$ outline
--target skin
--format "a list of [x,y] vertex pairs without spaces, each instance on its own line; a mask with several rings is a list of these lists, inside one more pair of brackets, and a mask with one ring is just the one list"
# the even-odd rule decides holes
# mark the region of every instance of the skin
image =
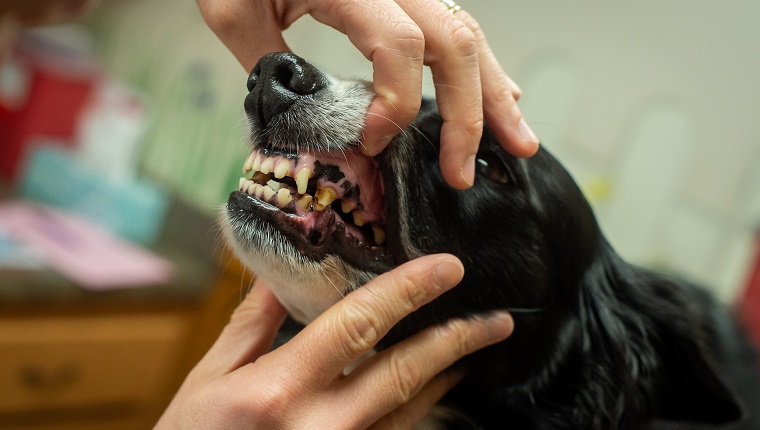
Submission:
[[433,327],[366,359],[346,376],[343,369],[364,356],[400,319],[459,283],[465,273],[461,261],[450,255],[440,254],[427,256],[411,261],[379,277],[348,295],[320,316],[290,341],[272,352],[267,352],[286,313],[272,293],[262,283],[257,283],[235,312],[219,339],[189,375],[155,428],[162,429],[266,428],[271,429],[309,428],[350,429],[412,428],[445,393],[461,379],[463,371],[446,369],[463,356],[508,337],[513,329],[513,320],[507,312],[497,312],[486,317],[453,321]]
[[525,122],[516,102],[522,91],[505,73],[495,58],[477,22],[464,9],[452,14],[437,0],[196,0],[206,22],[248,71],[252,69],[260,57],[269,52],[290,51],[281,34],[297,19],[307,14],[343,33],[373,65],[376,97],[369,108],[364,135],[364,150],[369,155],[378,154],[388,145],[393,136],[408,125],[415,117],[420,107],[423,65],[430,66],[436,88],[436,98],[444,121],[441,142],[441,169],[447,182],[455,188],[464,189],[473,184],[475,156],[485,119],[506,150],[516,156],[529,157],[538,149],[538,139]]

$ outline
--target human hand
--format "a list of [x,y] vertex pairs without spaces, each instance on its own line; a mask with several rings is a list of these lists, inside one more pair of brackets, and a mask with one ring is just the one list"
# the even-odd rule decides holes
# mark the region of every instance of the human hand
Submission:
[[394,136],[414,119],[420,108],[423,64],[430,66],[435,84],[438,107],[444,122],[441,132],[441,170],[448,184],[460,189],[468,188],[474,181],[476,154],[482,132],[484,118],[504,148],[515,156],[531,156],[538,148],[538,139],[525,122],[516,102],[522,93],[497,62],[476,20],[463,9],[453,14],[438,0],[367,0],[355,1],[333,0],[196,0],[206,22],[249,72],[260,57],[269,52],[289,51],[281,33],[305,13],[346,34],[351,42],[373,63],[375,98],[367,113],[363,144],[367,153],[372,156],[383,150]]
[[430,255],[411,261],[359,288],[334,305],[283,346],[267,353],[286,312],[267,288],[258,282],[237,309],[217,341],[189,375],[157,425],[156,429],[303,428],[357,429],[364,428],[410,428],[425,416],[431,406],[462,378],[462,372],[444,370],[460,358],[478,349],[502,340],[511,334],[514,322],[506,312],[495,313],[488,317],[453,321],[426,329],[418,334],[366,359],[347,375],[343,373],[344,368],[366,354],[397,321],[457,284],[463,276],[463,267],[457,258],[446,255]]

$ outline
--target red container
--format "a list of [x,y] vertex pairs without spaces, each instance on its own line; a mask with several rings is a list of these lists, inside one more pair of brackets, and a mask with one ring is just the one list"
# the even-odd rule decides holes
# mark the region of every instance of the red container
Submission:
[[17,86],[9,90],[15,96],[3,99],[0,91],[0,178],[11,183],[17,176],[28,145],[38,140],[43,139],[65,145],[73,145],[73,139],[79,116],[87,102],[100,75],[100,71],[93,61],[76,46],[70,46],[52,37],[48,34],[25,37],[0,66],[15,77],[11,85]]

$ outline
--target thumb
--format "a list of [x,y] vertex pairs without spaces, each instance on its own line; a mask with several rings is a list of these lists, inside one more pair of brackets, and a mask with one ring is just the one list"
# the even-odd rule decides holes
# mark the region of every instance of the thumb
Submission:
[[234,311],[229,322],[225,327],[219,337],[199,365],[205,368],[204,374],[208,372],[217,375],[225,374],[254,361],[262,355],[268,352],[277,333],[287,314],[285,310],[274,295],[263,282],[256,280],[251,290],[242,302]]

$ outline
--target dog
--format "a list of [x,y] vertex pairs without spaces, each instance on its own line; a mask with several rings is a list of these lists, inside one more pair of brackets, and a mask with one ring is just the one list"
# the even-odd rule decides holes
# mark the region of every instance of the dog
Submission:
[[378,345],[382,349],[446,319],[469,317],[498,309],[510,309],[517,327],[511,338],[461,359],[468,376],[440,402],[451,412],[440,424],[444,428],[501,429],[759,429],[760,422],[746,412],[760,412],[760,381],[755,352],[729,312],[702,290],[686,282],[625,263],[607,242],[586,199],[566,169],[543,147],[530,159],[518,159],[504,151],[486,125],[478,150],[475,185],[463,192],[447,186],[438,167],[441,120],[433,100],[424,99],[418,116],[378,157],[366,157],[359,150],[366,111],[374,96],[369,82],[339,80],[291,53],[271,53],[262,58],[249,76],[245,106],[253,149],[244,163],[245,176],[227,201],[222,222],[226,238],[243,263],[264,280],[295,319],[306,324],[346,294],[378,275],[421,255],[445,252],[458,256],[466,268],[462,284],[400,321]]

